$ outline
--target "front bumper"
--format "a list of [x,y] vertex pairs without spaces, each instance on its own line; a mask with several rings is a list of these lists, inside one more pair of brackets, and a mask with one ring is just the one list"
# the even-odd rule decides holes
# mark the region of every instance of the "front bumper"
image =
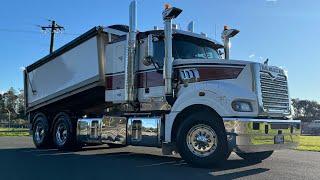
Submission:
[[[223,118],[224,123],[227,135],[228,144],[231,151],[245,153],[255,152],[270,151],[282,149],[287,149],[297,147],[299,142],[300,134],[300,120],[288,120],[266,119],[237,118]],[[284,137],[284,142],[280,144],[275,143],[274,137],[279,135]]]

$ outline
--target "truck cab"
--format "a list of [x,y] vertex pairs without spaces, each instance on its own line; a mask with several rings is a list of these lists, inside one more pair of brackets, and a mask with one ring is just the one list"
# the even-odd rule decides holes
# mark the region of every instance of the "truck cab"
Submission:
[[[157,139],[152,143],[143,140],[150,136],[150,132],[143,132],[130,140],[131,144],[138,145],[150,145],[162,147],[165,154],[170,154],[175,151],[181,152],[178,146],[182,146],[183,139],[200,137],[203,139],[191,142],[187,149],[192,150],[194,156],[209,157],[212,153],[206,152],[216,145],[205,141],[215,142],[221,141],[227,144],[227,149],[222,150],[228,153],[233,151],[245,159],[264,159],[271,155],[273,150],[294,147],[298,144],[300,132],[300,121],[292,120],[292,113],[288,85],[288,76],[286,71],[280,68],[254,62],[239,60],[233,60],[222,58],[221,49],[225,48],[223,44],[200,34],[182,30],[172,29],[172,76],[171,81],[172,95],[169,99],[166,93],[166,87],[164,73],[166,56],[165,30],[155,30],[137,33],[136,40],[137,60],[134,65],[135,95],[139,104],[138,113],[149,113],[149,118],[153,114],[162,114],[162,120],[151,121],[158,131],[151,132]],[[119,68],[110,68],[113,61],[107,61],[107,76],[109,84],[116,85],[116,89],[107,87],[105,100],[115,104],[123,104],[127,102],[125,80],[128,75],[125,68],[129,66],[123,61]],[[179,134],[184,129],[183,124],[194,118],[193,113],[197,116],[207,115],[201,118],[215,121],[217,127],[224,129],[226,139],[212,139],[201,136],[202,132],[212,138],[216,134],[208,127],[193,129],[194,133],[189,132],[181,140]],[[125,47],[127,41],[123,37],[119,37],[122,41],[115,39],[115,43],[111,42],[111,46],[107,47],[107,52],[117,52],[118,47]],[[144,123],[150,123],[149,119],[140,120],[131,120],[131,123],[137,122],[136,126],[143,128]],[[181,155],[188,160],[188,151]],[[190,162],[200,165],[204,163],[202,159],[198,162]],[[160,138],[162,143],[158,143]]]

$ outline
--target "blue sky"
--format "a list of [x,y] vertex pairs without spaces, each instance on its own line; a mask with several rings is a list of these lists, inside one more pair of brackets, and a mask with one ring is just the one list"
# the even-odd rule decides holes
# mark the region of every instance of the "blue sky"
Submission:
[[[320,52],[320,37],[319,33],[320,25],[320,1],[316,0],[196,0],[138,0],[138,29],[142,31],[151,29],[155,26],[163,27],[161,15],[164,5],[168,3],[185,10],[175,21],[182,29],[186,29],[189,22],[194,20],[196,33],[205,32],[211,37],[221,41],[220,34],[224,24],[242,31],[232,41],[231,58],[236,59],[249,60],[262,62],[268,57],[271,65],[281,66],[289,72],[291,96],[295,98],[315,100],[320,101],[320,69],[320,61],[318,53]],[[49,53],[50,33],[42,33],[37,25],[46,25],[50,23],[45,19],[55,19],[59,25],[65,26],[66,32],[56,35],[55,44],[56,49],[70,41],[91,28],[98,25],[128,24],[128,6],[131,0],[100,0],[74,1],[58,0],[52,1],[52,6],[49,1],[31,0],[1,0],[0,11],[0,93],[12,87],[17,89],[23,87],[21,68],[30,64]]]

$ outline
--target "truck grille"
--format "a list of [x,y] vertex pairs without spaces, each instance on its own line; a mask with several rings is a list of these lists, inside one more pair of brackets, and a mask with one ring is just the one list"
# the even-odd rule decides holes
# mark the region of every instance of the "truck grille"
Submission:
[[273,77],[269,72],[264,71],[260,71],[260,80],[261,86],[262,100],[264,111],[267,112],[285,113],[289,112],[290,109],[289,96],[287,78],[286,76],[281,74],[277,75],[277,77]]

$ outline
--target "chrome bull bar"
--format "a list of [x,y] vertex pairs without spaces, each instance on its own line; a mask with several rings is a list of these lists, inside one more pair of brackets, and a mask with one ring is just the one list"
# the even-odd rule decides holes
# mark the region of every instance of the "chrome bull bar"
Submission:
[[[255,152],[269,151],[283,149],[288,149],[297,147],[299,143],[300,133],[300,120],[287,120],[265,119],[236,118],[223,118],[224,123],[227,135],[228,144],[231,151],[244,153]],[[278,137],[281,137],[282,141],[278,142]]]

